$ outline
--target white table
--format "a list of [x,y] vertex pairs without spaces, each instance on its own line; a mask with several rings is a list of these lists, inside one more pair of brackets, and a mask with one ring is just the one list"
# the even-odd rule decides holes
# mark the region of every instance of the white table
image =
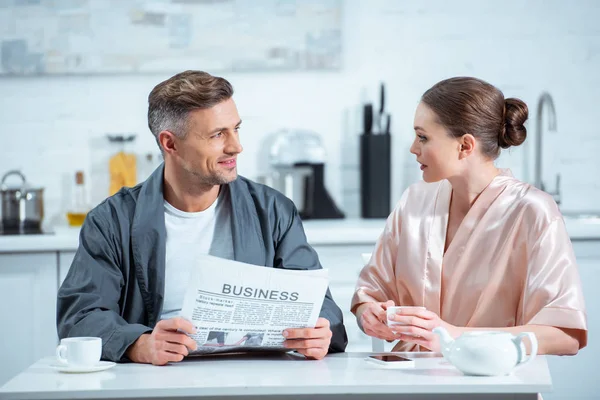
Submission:
[[516,371],[513,375],[500,377],[479,377],[465,376],[438,356],[418,353],[398,353],[417,360],[413,369],[383,369],[363,360],[370,353],[346,353],[329,356],[320,361],[307,361],[293,354],[248,356],[244,355],[197,358],[162,367],[134,364],[120,364],[108,370],[89,374],[67,374],[54,371],[49,365],[55,361],[51,358],[42,359],[5,384],[0,390],[0,399],[141,399],[192,398],[201,399],[220,398],[319,399],[422,399],[537,399],[537,393],[551,389],[551,380],[545,357],[539,357],[530,365]]

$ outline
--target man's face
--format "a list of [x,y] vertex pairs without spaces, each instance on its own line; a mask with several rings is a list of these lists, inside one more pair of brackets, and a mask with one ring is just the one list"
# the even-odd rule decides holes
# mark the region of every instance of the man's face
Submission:
[[240,143],[238,134],[241,122],[234,100],[230,98],[208,109],[196,110],[188,114],[187,136],[183,139],[174,137],[176,163],[190,176],[200,184],[205,185],[219,185],[231,182],[237,178],[237,156],[243,149]]

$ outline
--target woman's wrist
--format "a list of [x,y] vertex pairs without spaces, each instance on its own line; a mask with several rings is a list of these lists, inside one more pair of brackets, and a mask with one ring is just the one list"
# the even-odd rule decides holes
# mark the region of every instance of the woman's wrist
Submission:
[[462,335],[467,329],[468,328],[456,326],[446,323],[446,325],[449,325],[446,328],[454,339]]
[[355,310],[355,314],[359,328],[364,332],[364,330],[362,324],[362,315],[366,309],[369,305],[369,304],[370,303],[366,302],[357,306]]

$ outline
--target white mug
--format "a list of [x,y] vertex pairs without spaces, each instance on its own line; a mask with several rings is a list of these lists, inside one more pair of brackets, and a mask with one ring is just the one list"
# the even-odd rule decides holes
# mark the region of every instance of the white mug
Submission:
[[56,350],[56,357],[59,362],[71,366],[91,366],[95,365],[100,361],[102,349],[102,339],[98,337],[72,337],[62,339]]
[[[417,306],[394,306],[386,308],[387,324],[390,327],[396,326],[407,325],[406,324],[390,319],[390,317],[398,313],[399,310],[404,309],[420,309],[425,310],[426,308],[425,307]],[[411,334],[407,333],[405,333],[409,335]]]

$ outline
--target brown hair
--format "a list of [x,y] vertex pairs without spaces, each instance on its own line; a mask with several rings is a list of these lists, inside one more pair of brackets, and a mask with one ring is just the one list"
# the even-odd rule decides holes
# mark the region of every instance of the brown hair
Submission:
[[466,134],[472,134],[478,141],[482,149],[482,153],[493,159],[498,157],[501,149],[522,144],[526,137],[526,129],[524,124],[528,117],[528,109],[526,104],[521,100],[514,98],[505,99],[503,93],[491,84],[479,79],[468,77],[456,77],[441,81],[425,92],[420,100],[429,107],[438,117],[438,122],[446,128],[452,137],[459,138]]
[[207,109],[232,97],[233,93],[233,88],[229,82],[223,78],[213,76],[205,72],[189,70],[175,75],[155,86],[149,95],[148,100],[149,105],[148,112],[148,125],[158,144],[158,134],[164,130],[169,130],[179,137],[184,138],[187,133],[187,117],[189,112],[198,109]]

